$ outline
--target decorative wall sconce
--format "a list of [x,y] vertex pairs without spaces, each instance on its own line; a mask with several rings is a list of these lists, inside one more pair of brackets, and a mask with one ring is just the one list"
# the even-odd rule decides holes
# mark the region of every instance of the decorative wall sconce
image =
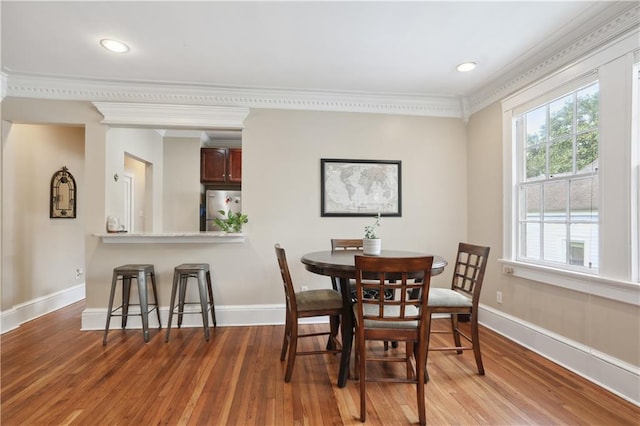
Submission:
[[51,180],[50,195],[50,218],[76,218],[76,183],[74,178],[65,165],[58,171],[54,173]]

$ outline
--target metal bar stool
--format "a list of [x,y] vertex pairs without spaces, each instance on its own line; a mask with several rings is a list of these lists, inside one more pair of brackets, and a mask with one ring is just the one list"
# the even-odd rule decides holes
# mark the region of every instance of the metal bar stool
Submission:
[[[178,321],[178,329],[182,324],[183,314],[202,314],[202,317],[205,339],[209,341],[209,331],[208,312],[211,311],[213,326],[217,326],[211,281],[210,268],[208,263],[191,263],[189,264],[182,264],[175,267],[173,281],[169,314],[165,342],[168,342],[171,328],[171,324],[174,311],[177,307]],[[185,302],[187,282],[189,278],[193,278],[197,279],[200,302]],[[194,305],[200,303],[201,311],[184,311],[184,305]],[[175,302],[176,292],[179,291],[179,300],[177,304]]]
[[[156,284],[155,277],[154,266],[150,264],[128,264],[114,268],[106,323],[103,340],[103,346],[107,345],[107,337],[110,325],[110,320],[112,316],[121,316],[121,326],[123,330],[126,326],[128,316],[141,316],[143,332],[145,343],[149,341],[148,320],[148,315],[151,311],[156,310],[159,328],[160,329],[161,325]],[[139,303],[135,304],[129,304],[131,284],[131,279],[136,279],[139,296]],[[122,281],[122,304],[114,309],[113,305],[116,288],[118,281]],[[154,301],[150,304],[148,300],[147,281],[147,277],[150,278]],[[140,306],[140,313],[129,313],[129,306]]]

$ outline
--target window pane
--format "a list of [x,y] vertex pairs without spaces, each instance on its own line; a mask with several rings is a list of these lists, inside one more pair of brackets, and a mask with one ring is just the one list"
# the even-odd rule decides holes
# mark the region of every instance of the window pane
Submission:
[[[575,223],[570,226],[571,241],[570,245],[580,243],[584,245],[583,260],[582,264],[572,263],[573,264],[586,267],[590,269],[599,269],[599,255],[598,251],[599,243],[599,224],[579,223]],[[569,262],[573,261],[571,252],[570,251]]]
[[520,244],[520,256],[532,259],[540,259],[540,223],[523,223],[521,227]]
[[592,172],[598,169],[598,131],[593,131],[577,135],[577,144],[576,163],[577,173],[581,173]]
[[549,176],[560,174],[572,173],[573,169],[573,147],[571,139],[564,139],[552,143],[549,148]]
[[577,131],[582,131],[592,129],[598,126],[599,112],[599,84],[596,83],[577,92]]
[[531,186],[528,186],[523,189],[523,207],[521,210],[525,216],[520,219],[533,220],[540,220],[540,203],[541,189],[540,185],[535,185]]
[[571,133],[573,126],[573,95],[568,95],[551,103],[549,106],[550,116],[550,126],[549,137],[553,138]]
[[569,250],[568,263],[571,265],[584,266],[584,241],[576,241],[572,240],[569,246]]
[[546,106],[543,106],[526,114],[526,129],[527,137],[526,136],[527,146],[546,141]]
[[599,204],[599,193],[598,176],[581,179],[573,179],[570,184],[570,215],[572,221],[589,222],[598,222],[599,214],[598,208]]
[[544,260],[562,263],[566,263],[566,255],[567,227],[563,222],[562,224],[556,223],[544,223],[543,248],[544,252],[543,255]]
[[538,178],[544,178],[546,175],[546,145],[534,145],[526,148],[526,176],[527,180]]
[[544,186],[544,221],[566,221],[567,201],[567,186],[566,181],[547,183]]

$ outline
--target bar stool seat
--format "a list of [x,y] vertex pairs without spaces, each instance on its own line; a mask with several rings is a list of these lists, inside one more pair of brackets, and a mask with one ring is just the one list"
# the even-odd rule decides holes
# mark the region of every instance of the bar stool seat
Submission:
[[[178,329],[182,324],[183,314],[201,314],[203,324],[205,339],[209,341],[209,329],[208,312],[211,311],[213,326],[217,326],[211,280],[210,267],[208,263],[185,263],[175,267],[173,281],[169,314],[165,342],[168,342],[170,334],[172,318],[175,311],[178,315]],[[197,280],[200,301],[196,302],[185,302],[187,283],[190,277]],[[200,305],[200,311],[185,311],[185,305],[196,305]],[[176,305],[175,299],[177,291],[179,294],[179,300]]]
[[[128,264],[114,268],[106,323],[103,340],[103,346],[107,345],[107,337],[109,331],[111,316],[122,316],[121,323],[122,330],[126,327],[128,316],[141,316],[142,320],[143,336],[146,344],[149,340],[148,314],[155,309],[157,315],[159,330],[161,325],[155,276],[154,265],[150,264]],[[136,278],[139,297],[139,303],[134,304],[130,303],[131,280]],[[114,298],[117,285],[120,280],[122,283],[122,304],[113,309]],[[154,299],[151,304],[148,299],[148,287],[147,276],[150,281]],[[140,306],[140,312],[130,313],[129,306]]]

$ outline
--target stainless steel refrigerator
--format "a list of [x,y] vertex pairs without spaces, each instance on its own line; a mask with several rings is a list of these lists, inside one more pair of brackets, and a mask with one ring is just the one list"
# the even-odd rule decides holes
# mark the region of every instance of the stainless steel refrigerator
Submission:
[[216,218],[220,218],[223,216],[218,211],[223,210],[226,217],[228,211],[232,211],[234,213],[241,213],[241,191],[217,190],[207,190],[205,194],[206,216],[206,231],[220,231],[221,229],[215,224],[214,219]]

